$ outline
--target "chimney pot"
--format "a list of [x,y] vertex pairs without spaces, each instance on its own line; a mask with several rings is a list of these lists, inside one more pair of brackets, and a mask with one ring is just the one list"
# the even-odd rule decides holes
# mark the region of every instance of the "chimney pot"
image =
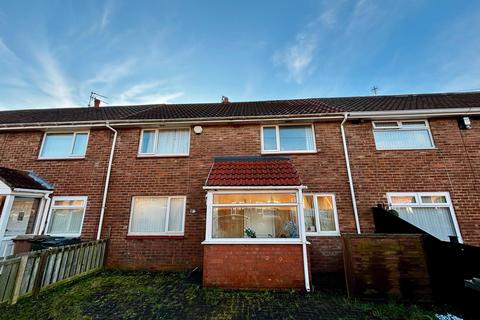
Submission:
[[94,106],[95,108],[99,108],[100,106],[101,100],[97,98],[95,98],[94,101]]
[[229,103],[229,98],[226,96],[222,96],[222,103],[226,104]]

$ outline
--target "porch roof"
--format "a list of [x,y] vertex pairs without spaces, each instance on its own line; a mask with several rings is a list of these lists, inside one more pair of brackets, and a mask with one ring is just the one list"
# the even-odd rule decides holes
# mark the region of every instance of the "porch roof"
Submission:
[[302,186],[301,181],[292,161],[286,157],[257,157],[216,157],[212,166],[206,182],[206,186]]
[[24,171],[18,170],[2,167],[0,167],[0,181],[12,189],[21,189],[44,190],[54,190],[53,186],[41,177],[31,171]]

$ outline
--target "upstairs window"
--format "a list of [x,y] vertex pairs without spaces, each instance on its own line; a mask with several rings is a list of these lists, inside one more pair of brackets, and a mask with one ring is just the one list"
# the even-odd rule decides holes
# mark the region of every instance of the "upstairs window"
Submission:
[[54,159],[77,158],[83,158],[85,155],[87,147],[89,134],[88,132],[70,132],[68,133],[45,133],[39,157],[41,159]]
[[395,210],[400,218],[419,228],[443,241],[449,241],[449,236],[457,236],[461,242],[460,234],[450,198],[448,193],[436,193],[391,193],[387,194],[388,201],[391,209]]
[[311,125],[278,125],[274,126],[262,126],[262,153],[291,153],[312,152],[316,151],[313,126]]
[[146,156],[189,156],[190,133],[190,129],[186,128],[187,129],[147,129],[142,131],[139,151],[139,155]]
[[377,121],[373,122],[374,133],[374,137],[377,150],[397,150],[420,149],[432,149],[434,146],[431,134],[427,121],[422,120],[420,121]]

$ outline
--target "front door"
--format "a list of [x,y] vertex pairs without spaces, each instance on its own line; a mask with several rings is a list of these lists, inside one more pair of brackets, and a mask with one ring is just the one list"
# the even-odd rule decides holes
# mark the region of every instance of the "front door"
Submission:
[[15,196],[9,212],[4,213],[8,218],[3,236],[0,239],[0,256],[7,256],[13,254],[13,243],[12,239],[19,235],[33,234],[37,225],[39,213],[39,209],[41,200],[42,199],[38,198]]

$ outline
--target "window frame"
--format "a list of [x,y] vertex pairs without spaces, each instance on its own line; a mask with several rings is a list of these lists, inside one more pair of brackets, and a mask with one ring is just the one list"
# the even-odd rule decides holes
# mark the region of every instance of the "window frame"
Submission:
[[[132,196],[131,203],[129,222],[128,227],[127,236],[162,236],[184,236],[185,228],[186,211],[186,207],[187,197],[182,195],[176,196]],[[165,232],[132,232],[131,229],[132,223],[132,219],[134,211],[135,199],[139,198],[167,198],[167,204],[165,222]],[[175,198],[179,198],[183,199],[183,213],[182,218],[181,231],[168,231],[168,224],[170,212],[170,207],[171,199]]]
[[[428,119],[410,119],[408,120],[376,120],[372,121],[373,133],[376,150],[383,151],[394,150],[398,151],[407,150],[427,150],[436,149],[435,143],[433,137],[429,123]],[[375,132],[388,131],[421,131],[426,129],[430,138],[431,147],[413,148],[379,148],[376,141],[375,136]],[[410,128],[408,127],[404,128],[403,123],[408,123],[411,122],[422,122],[426,125],[424,128]],[[394,122],[398,125],[389,127],[377,127],[376,123],[380,123],[383,122]]]
[[[51,160],[72,159],[85,159],[88,147],[90,135],[90,130],[80,130],[78,131],[46,131],[43,136],[41,146],[39,151],[38,160]],[[42,156],[43,151],[48,134],[73,134],[72,142],[70,148],[70,155],[64,156],[53,157],[47,156]],[[83,155],[79,156],[72,155],[75,144],[77,134],[86,134],[87,134],[86,146],[85,147],[85,152]]]
[[[45,229],[45,234],[47,235],[63,237],[80,237],[82,233],[84,221],[86,213],[86,209],[88,204],[88,196],[53,196],[51,202],[47,222]],[[74,234],[62,233],[54,233],[48,232],[52,220],[53,214],[53,209],[78,209],[83,207],[82,219],[79,232]],[[79,206],[55,206],[55,200],[83,200],[85,205],[81,207]]]
[[[317,153],[315,130],[314,126],[311,122],[310,124],[287,124],[265,125],[261,125],[261,131],[260,129],[261,139],[261,154],[284,154],[307,153]],[[310,126],[312,130],[313,144],[313,150],[290,150],[292,151],[284,150],[280,150],[280,127],[287,127],[289,126],[306,127]],[[264,128],[275,128],[276,138],[276,150],[264,150]]]
[[[400,207],[418,207],[422,208],[437,207],[442,207],[449,208],[450,213],[452,222],[457,236],[460,243],[463,243],[463,239],[460,230],[451,198],[449,192],[390,192],[385,195],[388,201],[388,205],[390,209],[394,209]],[[423,203],[421,197],[423,196],[444,196],[446,200],[446,203]],[[400,196],[415,197],[416,203],[403,203],[393,204],[391,198],[395,196]]]
[[[205,239],[201,244],[302,244],[302,239],[300,221],[300,214],[304,209],[299,207],[303,205],[303,200],[299,200],[299,191],[295,188],[290,189],[274,190],[262,189],[249,190],[241,189],[235,190],[209,191],[207,194],[207,209],[206,224]],[[289,207],[295,207],[297,212],[297,216],[299,232],[299,238],[213,238],[213,209],[216,207],[223,207],[229,207],[235,206],[240,207],[256,207],[260,206],[267,207],[267,206],[276,207],[282,206]],[[279,203],[238,204],[213,204],[213,198],[215,194],[249,194],[247,193],[260,194],[270,194],[274,193],[295,194],[297,202],[277,204]]]
[[[314,203],[315,221],[317,227],[317,231],[311,232],[305,231],[307,237],[310,236],[340,236],[339,222],[335,194],[333,193],[304,193],[302,197],[310,196],[314,197],[313,205]],[[335,231],[323,231],[319,230],[320,228],[320,222],[317,198],[323,196],[328,196],[332,197]],[[302,203],[304,207],[303,198]]]
[[[188,157],[190,152],[191,136],[191,127],[175,127],[173,128],[144,128],[141,130],[137,155],[139,157]],[[142,153],[142,148],[144,133],[146,131],[155,131],[154,140],[154,150],[156,151],[158,139],[158,131],[173,131],[175,130],[188,130],[188,138],[187,153],[169,154],[159,154],[155,152],[151,153]]]

